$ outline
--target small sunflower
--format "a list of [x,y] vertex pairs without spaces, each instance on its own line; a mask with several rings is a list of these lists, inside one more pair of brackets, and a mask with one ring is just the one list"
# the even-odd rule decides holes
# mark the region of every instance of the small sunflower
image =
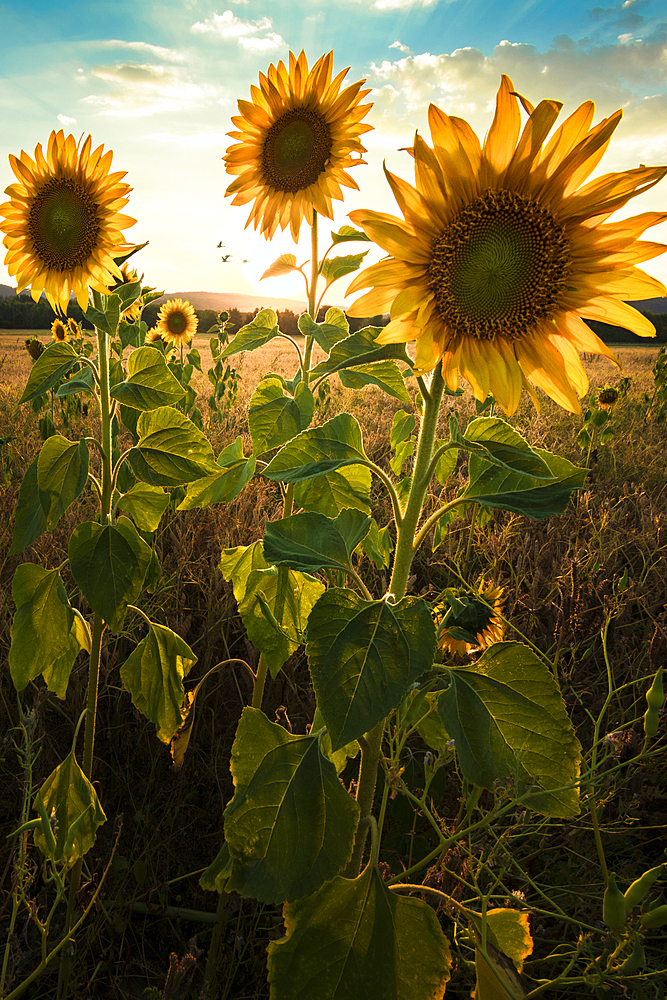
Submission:
[[44,346],[36,336],[31,338],[26,338],[24,343],[27,351],[33,360],[37,360],[41,356],[45,349]]
[[415,372],[423,375],[442,361],[442,375],[449,389],[456,389],[462,374],[481,402],[491,392],[509,415],[516,410],[524,387],[538,403],[530,383],[539,387],[566,409],[580,413],[579,398],[587,391],[588,382],[578,351],[603,354],[618,365],[618,360],[582,319],[601,320],[647,337],[656,334],[652,324],[624,301],[666,295],[666,286],[634,266],[666,251],[664,245],[636,239],[649,227],[667,219],[667,213],[650,212],[609,224],[606,219],[634,196],[647,190],[667,174],[667,167],[645,167],[604,175],[581,186],[598,164],[622,115],[620,110],[591,129],[593,102],[583,103],[542,146],[563,105],[546,99],[535,108],[520,97],[529,117],[521,133],[519,98],[510,79],[503,75],[494,118],[483,147],[467,122],[429,106],[429,122],[434,149],[416,135],[413,148],[416,188],[384,169],[404,219],[365,210],[350,212],[350,219],[390,255],[352,280],[348,293],[371,287],[348,311],[351,316],[370,316],[389,310],[392,319],[376,340],[380,343],[416,342]]
[[78,338],[82,337],[83,333],[82,327],[80,325],[73,317],[69,317],[67,321],[67,326],[69,334],[74,338]]
[[185,345],[191,341],[197,329],[198,321],[195,311],[189,302],[178,299],[166,301],[160,308],[155,329],[156,334],[163,339],[176,345]]
[[122,230],[137,221],[119,212],[128,202],[129,185],[121,182],[126,172],[109,173],[113,154],[102,146],[92,151],[92,140],[90,134],[80,147],[71,134],[66,139],[62,130],[51,134],[44,154],[41,143],[36,146],[34,161],[23,150],[19,158],[9,154],[10,165],[18,181],[5,189],[11,200],[0,206],[0,212],[4,217],[0,230],[4,232],[5,262],[10,275],[17,277],[17,293],[30,285],[33,300],[38,301],[43,290],[54,311],[66,312],[72,291],[83,311],[88,307],[89,286],[104,294],[120,272],[112,257],[127,248]]
[[[136,270],[127,264],[121,265],[121,280],[113,286],[112,291],[123,285],[136,283],[140,280]],[[143,301],[140,296],[135,302],[122,312],[121,317],[129,323],[133,323],[140,319],[143,307]]]
[[437,637],[438,646],[441,650],[464,655],[474,648],[486,649],[494,643],[502,641],[504,630],[504,625],[501,615],[503,589],[492,585],[482,580],[476,588],[449,588],[443,594],[444,601],[433,607],[438,628]]
[[608,385],[599,391],[596,402],[598,408],[610,410],[614,407],[618,400],[620,395],[618,390]]
[[51,325],[51,332],[53,340],[61,342],[67,341],[70,339],[68,326],[59,318],[55,318]]
[[260,87],[251,86],[252,101],[238,101],[239,114],[231,119],[239,130],[228,134],[238,142],[229,147],[223,159],[228,173],[238,175],[225,192],[235,196],[231,204],[242,205],[255,200],[246,225],[253,221],[267,239],[272,238],[278,226],[283,230],[289,225],[296,243],[303,218],[312,225],[313,209],[330,220],[333,216],[332,199],[343,199],[341,184],[359,190],[345,170],[364,162],[360,155],[366,152],[358,137],[373,127],[360,123],[373,105],[359,103],[371,91],[361,89],[365,80],[361,80],[340,90],[348,68],[332,79],[333,52],[323,55],[310,70],[303,50],[298,57],[289,52],[289,71],[282,61],[259,77]]

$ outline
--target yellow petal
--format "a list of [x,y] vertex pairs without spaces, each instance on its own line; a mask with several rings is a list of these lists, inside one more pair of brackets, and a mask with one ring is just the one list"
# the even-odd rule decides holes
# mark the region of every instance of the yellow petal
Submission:
[[500,87],[497,94],[495,115],[484,144],[483,153],[486,160],[495,176],[499,177],[507,167],[510,162],[519,136],[521,121],[518,101],[512,94],[514,87],[510,78],[503,74]]

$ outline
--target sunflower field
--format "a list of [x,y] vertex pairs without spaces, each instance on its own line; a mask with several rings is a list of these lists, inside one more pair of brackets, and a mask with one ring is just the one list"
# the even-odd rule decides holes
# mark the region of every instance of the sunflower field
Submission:
[[[664,352],[641,350],[643,369],[592,389],[620,360],[586,321],[600,321],[652,338],[656,328],[627,301],[667,295],[665,287],[638,267],[667,248],[642,238],[667,212],[614,220],[612,214],[665,177],[667,167],[645,167],[589,179],[608,147],[622,112],[596,123],[588,101],[556,128],[562,104],[550,99],[533,106],[504,75],[483,143],[464,120],[429,107],[430,142],[416,134],[410,148],[415,184],[385,170],[400,216],[359,209],[321,245],[323,226],[363,158],[368,89],[333,73],[333,52],[309,66],[304,52],[268,68],[234,115],[227,193],[265,239],[310,227],[311,260],[283,253],[262,277],[300,272],[308,305],[290,334],[267,308],[233,334],[225,312],[207,334],[207,371],[195,309],[184,299],[166,301],[149,330],[143,310],[161,295],[136,270],[143,246],[127,242],[129,187],[103,147],[56,131],[33,154],[9,157],[14,176],[0,213],[8,273],[57,312],[49,345],[28,337],[29,373],[19,393],[2,395],[3,611],[3,826],[6,832],[0,997],[384,1000],[664,997],[667,869],[663,668],[667,652]],[[352,275],[350,308],[322,308],[331,285]],[[351,329],[348,317],[383,316],[383,324]],[[66,316],[75,299],[92,331]],[[364,268],[371,242],[386,256]]]

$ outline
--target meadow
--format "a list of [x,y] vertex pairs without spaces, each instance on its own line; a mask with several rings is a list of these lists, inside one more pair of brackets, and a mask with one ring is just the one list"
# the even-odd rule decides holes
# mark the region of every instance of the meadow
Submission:
[[[500,509],[481,519],[471,503],[434,550],[429,539],[414,560],[407,593],[435,602],[446,588],[482,579],[501,589],[506,641],[527,642],[550,662],[586,760],[594,744],[601,761],[596,781],[581,789],[581,813],[555,819],[518,806],[458,844],[418,878],[452,942],[453,977],[445,996],[463,1000],[475,985],[475,944],[453,908],[427,893],[429,886],[459,901],[466,883],[493,894],[495,905],[526,907],[533,943],[515,994],[530,980],[556,978],[568,963],[596,963],[601,940],[613,951],[601,914],[605,884],[597,862],[596,837],[602,838],[609,868],[623,886],[663,861],[667,820],[667,763],[663,723],[648,755],[626,768],[642,747],[646,691],[656,670],[667,661],[667,496],[665,477],[667,424],[647,419],[643,393],[652,393],[656,345],[618,348],[622,373],[597,356],[583,357],[592,388],[629,379],[612,415],[614,438],[590,450],[587,480],[560,515],[539,521]],[[264,536],[266,524],[281,518],[284,500],[277,483],[259,475],[232,501],[190,510],[167,509],[152,540],[162,568],[152,591],[141,596],[141,611],[182,637],[198,658],[186,685],[190,691],[217,662],[232,660],[208,684],[201,698],[183,765],[175,771],[167,748],[120,683],[119,672],[143,629],[141,614],[131,610],[102,650],[94,783],[108,816],[85,860],[82,897],[92,892],[113,854],[103,890],[77,937],[70,981],[72,998],[199,998],[212,936],[216,938],[217,992],[205,995],[235,1000],[268,997],[265,945],[283,936],[282,907],[229,893],[221,920],[217,894],[200,887],[199,878],[220,851],[223,810],[234,794],[229,765],[238,718],[253,694],[249,678],[235,656],[256,670],[259,657],[240,620],[231,585],[219,571],[221,552]],[[17,403],[33,364],[23,345],[28,331],[3,331],[0,335],[0,636],[2,719],[0,726],[0,829],[5,836],[15,830],[28,783],[36,788],[67,754],[86,696],[86,663],[76,664],[65,701],[48,692],[42,681],[31,681],[18,698],[7,669],[12,615],[11,579],[19,562],[61,568],[68,594],[76,588],[66,563],[68,541],[76,525],[96,515],[93,491],[84,490],[54,527],[17,556],[8,556],[20,482],[41,446],[36,413]],[[334,379],[314,418],[315,426],[343,412],[359,420],[367,456],[388,474],[393,417],[402,405],[371,385],[355,392]],[[240,435],[247,455],[252,449],[247,416],[250,398],[264,372],[294,373],[294,350],[272,342],[232,360],[241,378],[235,403],[222,422],[206,428],[216,455]],[[378,865],[385,880],[406,871],[434,850],[434,832],[397,785],[389,798]],[[526,396],[509,423],[531,443],[581,466],[587,455],[575,441],[583,423],[541,394],[539,415]],[[302,646],[275,677],[267,676],[263,706],[268,719],[288,720],[292,733],[307,733],[316,701]],[[471,801],[468,782],[451,754],[429,792],[442,830],[455,831]],[[646,936],[646,973],[628,980],[632,995],[647,1000],[664,996],[665,929]],[[15,983],[28,974],[38,960],[39,940],[29,920],[16,928],[10,959]],[[430,750],[415,732],[406,744],[404,781],[418,788]],[[462,428],[477,410],[468,388],[460,399],[446,398],[439,417],[439,435],[455,410]],[[361,556],[356,567],[371,592],[385,593],[388,569]],[[451,500],[467,477],[463,452],[446,485],[435,485],[431,505]],[[2,922],[10,913],[15,837],[2,872]],[[56,962],[29,988],[29,998],[55,997]],[[370,511],[380,527],[390,521],[391,505],[374,481]],[[74,440],[96,432],[94,411],[66,428],[57,431]],[[45,909],[52,889],[37,876],[31,890],[35,907]],[[503,789],[478,790],[478,809],[490,811]],[[339,776],[346,787],[358,777],[359,762],[352,758]],[[618,988],[590,982],[591,997],[619,997]],[[207,338],[195,337],[204,370],[212,363]],[[191,385],[205,399],[207,382],[196,372]],[[572,986],[553,990],[567,999]],[[118,817],[123,824],[114,853]]]

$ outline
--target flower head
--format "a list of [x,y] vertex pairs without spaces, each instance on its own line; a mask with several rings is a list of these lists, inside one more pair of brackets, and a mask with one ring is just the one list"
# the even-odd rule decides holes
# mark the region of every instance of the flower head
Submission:
[[37,337],[25,338],[25,347],[33,360],[37,360],[45,350],[44,346]]
[[198,320],[194,309],[189,302],[178,299],[168,301],[161,306],[158,315],[158,321],[155,330],[156,335],[176,345],[183,345],[189,343],[197,330]]
[[[139,278],[136,270],[126,263],[121,266],[121,279],[113,286],[112,291],[114,291],[123,285],[134,284],[143,279],[143,273],[141,279]],[[133,323],[140,319],[143,307],[143,301],[140,296],[126,309],[122,313],[122,318],[129,323]]]
[[63,342],[69,340],[69,330],[67,325],[59,318],[55,318],[51,325],[52,340]]
[[[618,365],[616,357],[582,320],[598,319],[648,337],[656,334],[653,325],[624,300],[666,295],[667,288],[634,265],[664,252],[666,246],[636,239],[649,227],[667,219],[667,213],[651,212],[610,224],[607,218],[634,196],[649,189],[667,173],[667,167],[646,167],[604,175],[584,184],[600,160],[622,115],[620,111],[591,128],[594,105],[587,101],[570,116],[543,147],[562,105],[545,99],[535,108],[514,92],[512,82],[504,75],[497,96],[495,117],[482,147],[468,123],[431,106],[428,112],[433,148],[414,136],[415,188],[384,169],[404,219],[360,209],[349,217],[390,255],[357,276],[348,291],[370,288],[349,310],[351,316],[371,316],[390,309],[391,321],[378,337],[378,343],[416,342],[416,372],[421,375],[442,362],[442,375],[449,389],[456,389],[462,374],[481,402],[491,392],[509,415],[515,411],[524,387],[537,400],[530,382],[571,412],[580,412],[579,400],[589,384],[578,351],[603,354]],[[519,100],[529,115],[521,132]]]
[[332,218],[332,198],[343,199],[341,185],[359,189],[346,170],[365,161],[360,158],[365,151],[358,138],[372,127],[361,122],[372,106],[359,103],[370,91],[361,89],[365,81],[361,80],[340,90],[347,68],[332,79],[333,53],[323,54],[310,71],[304,51],[297,57],[289,52],[289,70],[281,60],[277,66],[270,65],[266,75],[260,74],[259,87],[251,87],[252,102],[238,101],[239,115],[231,118],[237,130],[228,134],[238,141],[228,148],[224,158],[227,172],[238,176],[227,188],[226,194],[235,196],[232,205],[243,205],[255,200],[246,225],[253,221],[267,239],[272,238],[278,226],[283,230],[289,225],[296,242],[303,217],[312,225],[314,209],[326,218]]
[[501,615],[503,590],[499,587],[494,587],[482,580],[475,588],[460,587],[447,589],[443,594],[444,600],[434,608],[438,630],[437,636],[438,648],[456,653],[465,654],[475,647],[485,649],[494,643],[503,640],[504,626]]
[[103,153],[103,145],[92,151],[92,140],[90,134],[80,147],[71,134],[66,139],[62,130],[50,134],[45,155],[40,144],[36,147],[34,161],[23,150],[19,158],[9,155],[10,165],[18,181],[5,189],[11,200],[0,206],[0,213],[5,217],[0,229],[6,233],[3,242],[7,250],[5,262],[10,275],[17,275],[17,293],[30,284],[33,300],[38,301],[42,290],[55,311],[66,312],[72,291],[83,311],[88,307],[88,286],[104,294],[120,272],[112,256],[127,248],[122,230],[137,221],[119,212],[127,203],[130,186],[120,181],[126,172],[109,173],[113,152]]
[[620,395],[619,390],[608,385],[607,385],[599,391],[596,402],[598,408],[611,410],[614,407],[618,400]]
[[69,317],[67,321],[67,325],[68,331],[71,336],[75,338],[79,338],[83,335],[83,331],[80,325],[73,317]]

